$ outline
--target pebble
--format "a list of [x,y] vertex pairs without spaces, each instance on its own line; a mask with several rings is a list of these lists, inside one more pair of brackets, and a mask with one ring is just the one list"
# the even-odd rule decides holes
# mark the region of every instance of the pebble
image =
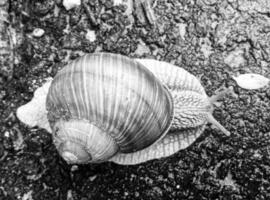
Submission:
[[70,170],[71,170],[71,172],[77,171],[78,169],[78,165],[73,165]]
[[114,7],[115,6],[117,6],[123,4],[123,0],[113,0]]
[[5,137],[10,137],[10,134],[7,130],[4,134]]
[[72,190],[68,190],[67,193],[67,198],[65,199],[70,200],[74,200],[72,193]]
[[44,35],[45,31],[43,29],[39,28],[35,28],[32,34],[33,34],[34,37],[42,37]]
[[31,190],[29,191],[22,196],[21,199],[24,200],[33,200],[32,193],[34,192]]
[[91,176],[89,177],[90,181],[94,181],[97,177],[97,175],[93,175],[95,176]]
[[91,30],[87,30],[86,36],[85,36],[87,40],[91,41],[89,42],[94,42],[96,40],[96,36],[95,31]]
[[259,74],[249,73],[245,74],[242,74],[236,77],[233,77],[233,78],[237,83],[239,87],[250,90],[259,89],[264,87],[270,84],[270,79],[267,78]]
[[186,30],[187,26],[188,25],[184,23],[180,23],[178,24],[179,32],[179,33],[182,39],[185,40]]
[[244,57],[244,51],[242,49],[238,49],[238,50],[233,51],[228,54],[224,59],[224,62],[232,68],[238,68],[242,66],[245,66],[245,63],[246,61]]
[[69,10],[73,8],[81,5],[81,0],[63,0],[63,6],[67,9],[65,10]]

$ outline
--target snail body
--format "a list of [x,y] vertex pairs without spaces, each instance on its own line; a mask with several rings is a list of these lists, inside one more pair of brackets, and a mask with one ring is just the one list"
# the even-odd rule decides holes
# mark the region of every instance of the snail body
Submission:
[[[168,156],[190,145],[203,131],[207,122],[211,122],[225,133],[229,134],[227,130],[218,123],[212,116],[212,104],[199,81],[196,77],[184,70],[168,63],[149,59],[131,59],[120,55],[105,53],[95,53],[86,55],[70,63],[57,73],[46,91],[46,109],[47,117],[56,147],[62,157],[69,163],[95,163],[107,161],[111,161],[121,164],[136,164],[149,160]],[[18,109],[17,116],[21,115]]]

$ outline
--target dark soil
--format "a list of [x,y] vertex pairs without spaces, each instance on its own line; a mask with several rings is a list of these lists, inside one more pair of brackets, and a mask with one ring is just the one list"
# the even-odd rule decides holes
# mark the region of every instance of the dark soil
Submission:
[[[11,24],[16,31],[17,41],[15,48],[16,63],[13,68],[3,67],[0,82],[0,199],[44,200],[65,199],[71,200],[102,199],[204,199],[263,200],[270,199],[270,87],[250,91],[239,88],[231,77],[240,73],[254,72],[270,77],[270,4],[267,0],[248,1],[242,0],[159,0],[153,2],[153,12],[142,8],[140,4],[131,8],[133,12],[124,13],[127,7],[123,5],[114,6],[113,2],[105,0],[82,1],[82,5],[67,12],[60,0],[19,0],[10,2]],[[42,129],[25,127],[15,116],[16,109],[21,105],[31,100],[34,90],[44,82],[46,77],[53,76],[65,64],[83,54],[98,51],[102,51],[123,54],[132,57],[148,57],[173,63],[198,76],[210,97],[217,89],[232,86],[235,94],[226,96],[215,109],[214,116],[233,134],[229,137],[222,136],[218,131],[209,126],[202,136],[190,147],[170,157],[134,166],[122,166],[112,163],[78,166],[69,166],[59,156],[52,142],[51,134]],[[95,30],[96,40],[91,42],[84,38],[87,30]],[[41,28],[46,31],[42,37],[35,37],[31,35],[35,28]],[[10,74],[9,78],[4,74]]]

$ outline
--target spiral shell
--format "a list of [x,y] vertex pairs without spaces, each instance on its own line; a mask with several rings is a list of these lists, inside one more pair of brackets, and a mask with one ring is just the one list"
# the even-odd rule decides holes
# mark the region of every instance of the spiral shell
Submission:
[[95,53],[86,55],[72,62],[62,69],[55,77],[51,85],[47,96],[46,105],[48,112],[48,119],[54,135],[54,141],[59,152],[68,162],[73,163],[101,162],[110,158],[118,152],[125,153],[135,152],[144,149],[157,141],[165,135],[170,127],[173,117],[173,101],[171,95],[166,87],[148,70],[136,61],[120,55],[104,53]]

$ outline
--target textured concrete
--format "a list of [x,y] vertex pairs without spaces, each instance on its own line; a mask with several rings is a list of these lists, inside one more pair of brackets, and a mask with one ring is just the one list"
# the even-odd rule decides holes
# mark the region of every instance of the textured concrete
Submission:
[[[239,88],[232,77],[238,74],[252,72],[269,77],[270,69],[270,4],[268,0],[247,1],[243,0],[156,0],[149,6],[140,4],[127,7],[120,5],[116,6],[110,1],[84,1],[80,7],[66,11],[60,0],[30,1],[12,1],[10,11],[11,23],[17,35],[15,50],[15,64],[12,70],[7,69],[9,76],[1,75],[0,82],[0,199],[39,199],[66,199],[70,200],[89,199],[220,199],[252,199],[265,200],[270,198],[270,88],[266,87],[259,90],[250,91]],[[96,51],[105,51],[123,54],[132,57],[146,57],[170,62],[184,68],[199,77],[209,96],[213,95],[218,89],[231,86],[234,92],[217,103],[214,115],[233,135],[225,137],[217,130],[209,126],[204,133],[193,145],[168,158],[157,160],[134,166],[122,166],[111,163],[80,166],[68,166],[58,155],[52,143],[51,135],[44,130],[28,128],[18,121],[15,115],[17,107],[29,101],[32,97],[34,90],[44,82],[46,77],[55,75],[58,70],[69,61],[85,53]],[[45,30],[44,36],[38,37],[31,35],[35,28],[41,28]],[[96,40],[92,42],[86,39],[86,33],[91,30],[95,32]]]

